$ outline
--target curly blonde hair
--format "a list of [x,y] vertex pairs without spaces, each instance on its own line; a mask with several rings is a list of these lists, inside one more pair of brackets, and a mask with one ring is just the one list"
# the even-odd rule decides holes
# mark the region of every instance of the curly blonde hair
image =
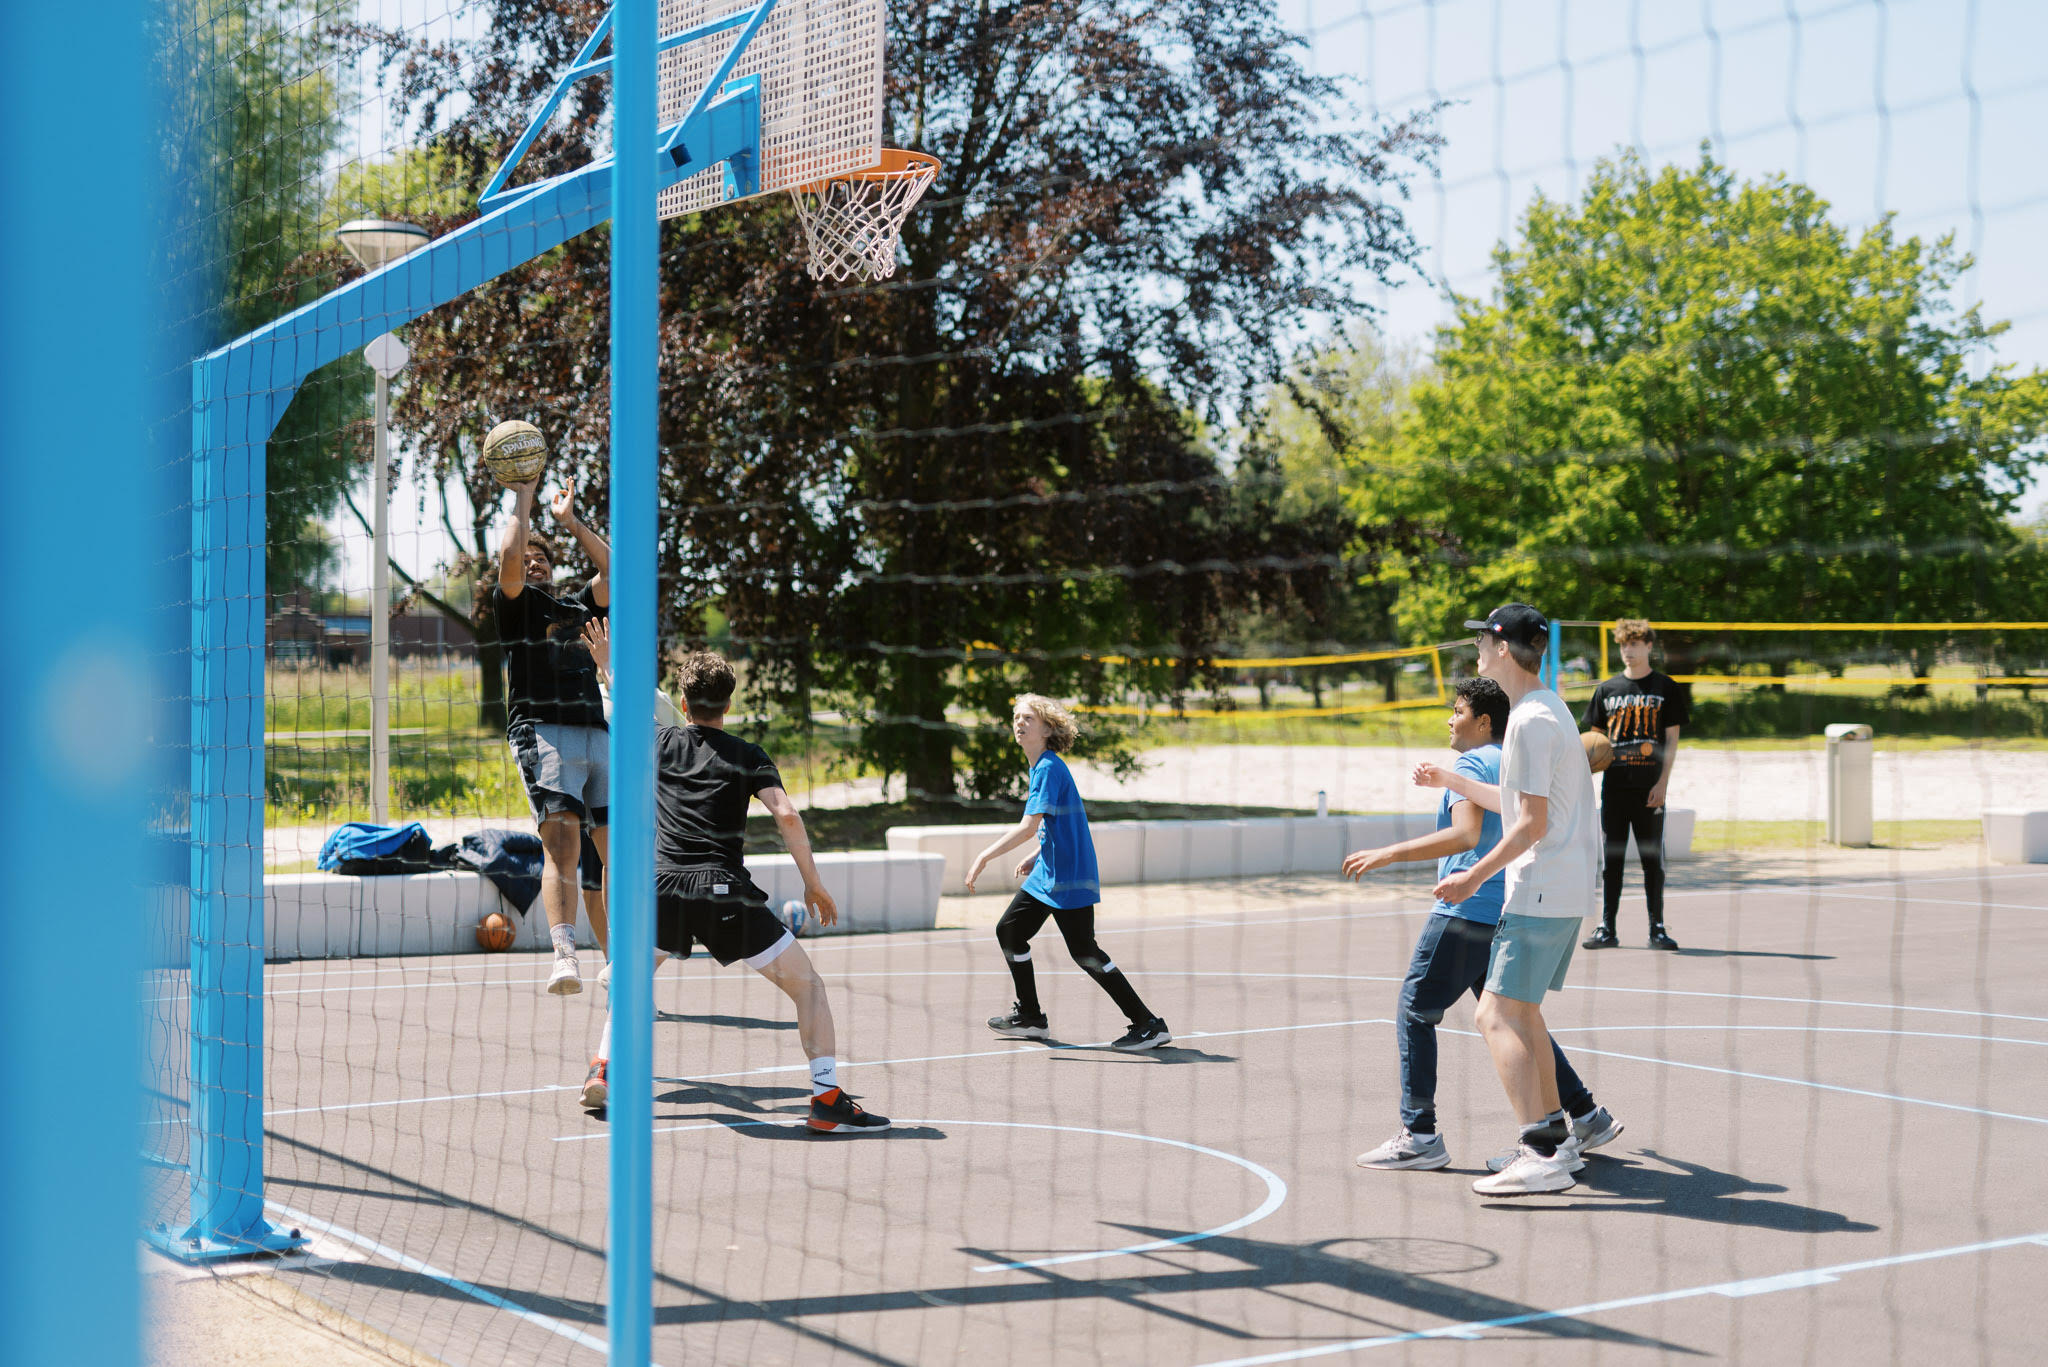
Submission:
[[1617,620],[1614,630],[1614,639],[1621,644],[1640,642],[1655,643],[1657,634],[1648,620],[1637,618]]
[[1013,708],[1026,710],[1043,722],[1047,732],[1047,748],[1057,753],[1068,750],[1078,735],[1078,720],[1069,708],[1057,700],[1043,695],[1028,693],[1017,696],[1013,701]]

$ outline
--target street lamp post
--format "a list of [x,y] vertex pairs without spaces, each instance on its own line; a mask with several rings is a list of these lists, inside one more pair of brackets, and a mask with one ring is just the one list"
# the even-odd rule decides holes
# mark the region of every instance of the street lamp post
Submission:
[[[373,456],[372,578],[370,612],[371,664],[371,723],[370,792],[373,822],[382,825],[389,820],[389,682],[390,618],[388,520],[389,489],[388,384],[409,363],[409,351],[395,333],[386,332],[371,340],[363,354],[376,375]],[[392,220],[354,220],[337,231],[338,240],[368,270],[376,270],[430,241],[430,234],[416,226]]]

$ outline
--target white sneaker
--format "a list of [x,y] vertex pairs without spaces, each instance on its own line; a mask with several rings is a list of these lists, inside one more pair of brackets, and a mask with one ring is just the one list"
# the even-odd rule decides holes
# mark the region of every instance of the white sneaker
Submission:
[[1545,1157],[1525,1145],[1519,1147],[1511,1162],[1500,1171],[1476,1180],[1472,1189],[1481,1195],[1508,1196],[1562,1192],[1577,1185],[1568,1166],[1563,1160],[1563,1150],[1555,1157]]
[[[1558,1159],[1563,1162],[1569,1172],[1574,1174],[1584,1169],[1586,1161],[1583,1155],[1583,1145],[1575,1132],[1559,1145],[1557,1152]],[[1524,1149],[1518,1143],[1516,1147],[1487,1159],[1485,1165],[1489,1172],[1499,1173],[1511,1166]],[[1616,1126],[1615,1131],[1618,1135],[1620,1127]]]
[[1626,1126],[1613,1117],[1604,1106],[1599,1106],[1582,1119],[1571,1120],[1571,1126],[1578,1149],[1583,1153],[1602,1147],[1620,1136]]
[[1421,1138],[1404,1128],[1383,1144],[1358,1155],[1355,1161],[1358,1166],[1371,1169],[1398,1170],[1408,1169],[1431,1170],[1446,1167],[1451,1159],[1440,1133]]
[[612,963],[608,958],[599,972],[598,981],[607,998],[607,1009],[609,1009],[609,996],[611,983]]
[[557,954],[551,975],[546,985],[546,992],[553,995],[576,995],[583,990],[577,957],[573,954]]

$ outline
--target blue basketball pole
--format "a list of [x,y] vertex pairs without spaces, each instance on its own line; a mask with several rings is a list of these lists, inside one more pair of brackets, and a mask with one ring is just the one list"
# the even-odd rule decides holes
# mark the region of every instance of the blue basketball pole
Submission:
[[[0,164],[12,192],[0,230],[0,410],[5,412],[9,531],[0,540],[0,576],[13,588],[5,669],[0,669],[1,759],[0,812],[11,846],[0,888],[20,927],[35,924],[30,963],[0,993],[0,1033],[9,1066],[6,1118],[0,1121],[0,1351],[17,1363],[132,1364],[140,1357],[136,1228],[140,1203],[139,968],[145,919],[143,840],[152,773],[150,604],[160,601],[162,556],[148,544],[162,454],[151,445],[146,390],[161,371],[162,283],[149,278],[157,163],[144,5],[118,0],[93,11],[90,96],[83,98],[77,63],[50,61],[50,53],[78,49],[78,15],[64,6],[13,4],[0,8],[0,107],[11,130]],[[140,153],[123,174],[108,174],[105,153],[122,145]]]
[[614,8],[611,306],[611,477],[613,706],[611,722],[610,865],[607,879],[612,950],[608,1287],[608,1344],[612,1364],[638,1366],[650,1362],[652,1301],[651,1229],[654,670],[656,666],[656,438],[658,219],[656,196],[656,37],[654,0],[624,0]]

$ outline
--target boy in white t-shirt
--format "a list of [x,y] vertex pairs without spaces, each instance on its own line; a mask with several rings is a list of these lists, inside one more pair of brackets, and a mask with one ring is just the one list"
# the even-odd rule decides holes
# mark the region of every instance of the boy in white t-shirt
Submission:
[[1571,713],[1555,692],[1542,686],[1538,672],[1549,635],[1548,619],[1528,604],[1508,603],[1467,626],[1478,630],[1478,673],[1499,683],[1510,701],[1498,789],[1460,779],[1453,786],[1465,796],[1502,812],[1502,839],[1480,862],[1439,882],[1435,895],[1447,905],[1466,901],[1501,867],[1507,870],[1506,898],[1476,1019],[1520,1124],[1518,1147],[1501,1169],[1474,1183],[1474,1190],[1485,1195],[1517,1195],[1568,1190],[1583,1162],[1579,1141],[1560,1102],[1550,1038],[1539,1006],[1547,991],[1562,988],[1582,920],[1593,904],[1599,833],[1591,776]]

